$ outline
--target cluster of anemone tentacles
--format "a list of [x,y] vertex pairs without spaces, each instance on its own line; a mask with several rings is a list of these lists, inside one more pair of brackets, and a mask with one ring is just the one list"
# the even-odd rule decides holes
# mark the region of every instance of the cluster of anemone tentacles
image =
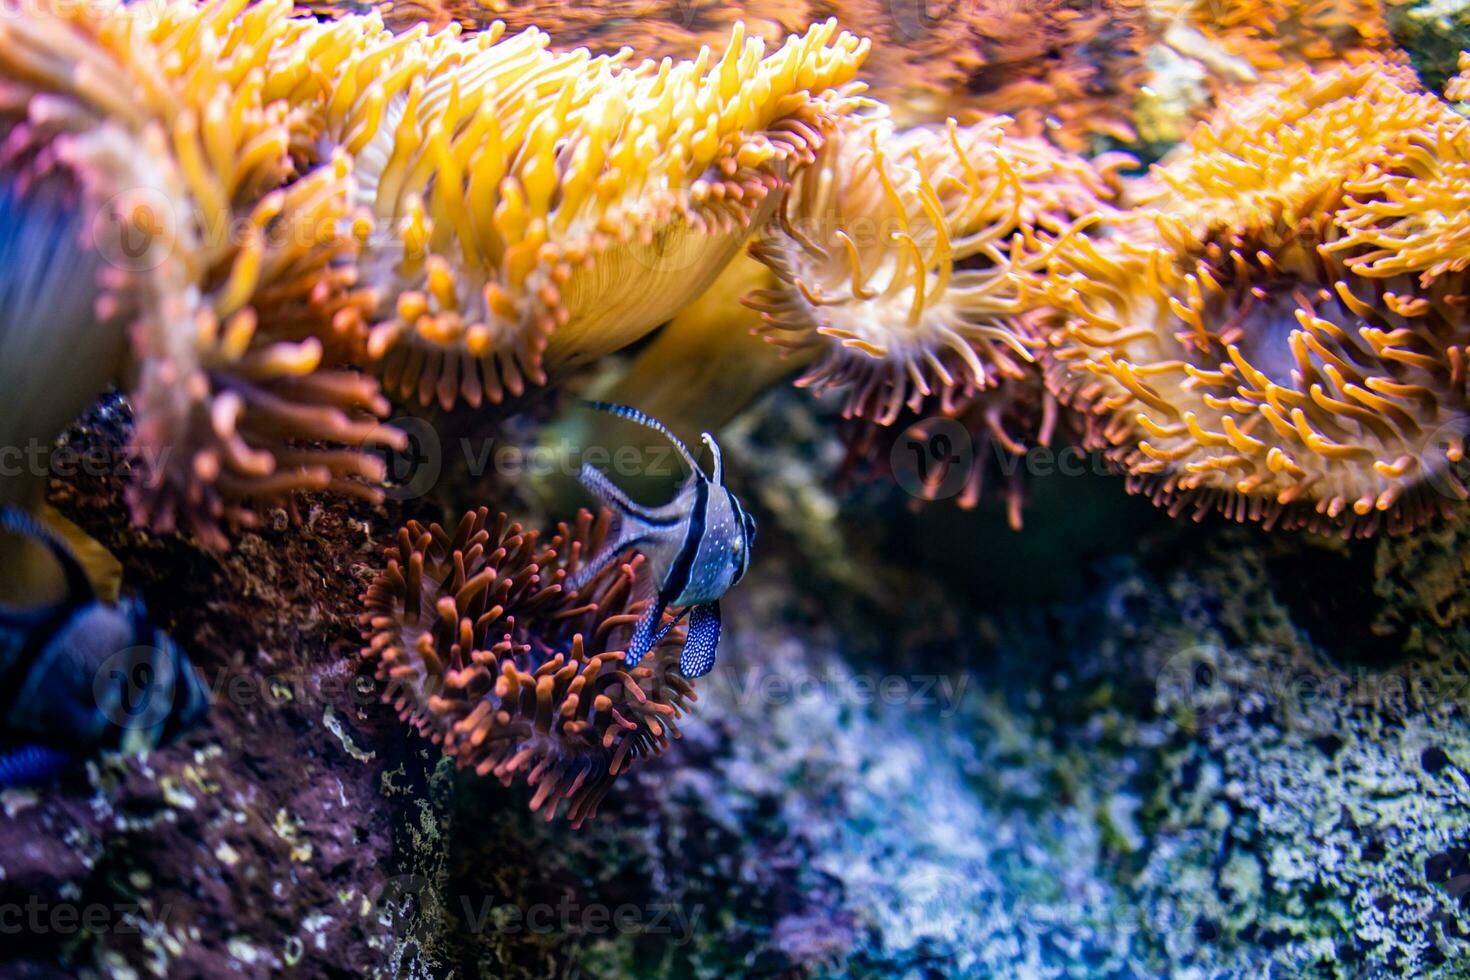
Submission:
[[[1114,159],[1077,157],[1006,131],[1006,121],[903,130],[881,115],[847,120],[794,182],[767,234],[752,249],[772,272],[772,283],[750,296],[768,340],[799,353],[808,365],[797,384],[841,393],[851,465],[883,470],[903,429],[931,417],[954,417],[973,433],[980,450],[958,496],[964,506],[977,501],[990,464],[1070,430],[1128,476],[1128,485],[1176,513],[1219,511],[1234,519],[1353,535],[1404,530],[1454,509],[1467,495],[1460,471],[1469,424],[1465,385],[1470,259],[1470,128],[1448,103],[1423,89],[1399,57],[1373,58],[1368,45],[1323,71],[1299,67],[1226,99],[1167,159],[1140,178],[1121,174]],[[1002,486],[1012,523],[1019,524],[1022,485],[1014,479]],[[1290,8],[1304,24],[1312,11]],[[1329,61],[1326,41],[1312,48]]]
[[1136,190],[1140,203],[1096,235],[1072,237],[1051,255],[1049,289],[1056,308],[1047,356],[1049,385],[1065,404],[1087,415],[1087,442],[1129,475],[1130,486],[1175,511],[1218,511],[1236,519],[1357,535],[1403,530],[1450,511],[1468,496],[1459,468],[1470,423],[1466,344],[1470,341],[1470,292],[1463,211],[1470,124],[1396,66],[1373,62],[1317,74],[1304,70],[1226,104]]
[[[612,54],[626,48],[639,58],[694,58],[702,45],[721,45],[735,23],[772,44],[822,18],[835,18],[838,26],[874,42],[862,74],[874,97],[888,106],[902,126],[942,123],[950,116],[965,124],[1002,112],[1014,116],[1019,130],[1033,136],[1049,133],[1066,148],[1081,151],[1098,138],[1132,139],[1131,104],[1148,77],[1145,55],[1151,32],[1143,0],[1043,0],[1018,6],[1013,0],[949,0],[935,4],[903,0],[809,0],[780,4],[765,0],[601,0],[592,3],[551,0],[386,0],[376,5],[391,28],[405,31],[420,23],[461,26],[468,32],[486,29],[499,20],[514,30],[535,26],[548,32],[561,47],[584,46],[595,53]],[[340,16],[356,5],[335,0],[302,0],[300,6],[326,16]]]
[[452,533],[437,524],[408,523],[386,554],[387,566],[363,596],[364,653],[400,714],[464,768],[509,784],[519,776],[535,790],[530,805],[551,820],[562,808],[574,827],[593,814],[617,777],[640,759],[659,754],[678,733],[677,720],[697,697],[678,667],[686,630],[675,624],[636,667],[624,667],[624,649],[653,594],[642,555],[609,565],[575,590],[567,584],[584,560],[603,546],[610,518],[582,512],[575,523],[545,537],[483,509],[465,514]]
[[[810,161],[828,129],[855,105],[850,84],[867,44],[820,23],[771,51],[735,26],[722,53],[657,63],[553,49],[535,28],[508,37],[500,24],[467,38],[455,27],[393,34],[376,13],[328,22],[296,14],[287,0],[58,5],[0,24],[0,113],[8,133],[0,169],[17,261],[11,263],[3,347],[18,379],[45,377],[50,385],[2,434],[47,440],[81,407],[55,392],[92,397],[109,381],[131,381],[138,474],[130,491],[136,518],[164,531],[179,525],[224,548],[228,531],[304,489],[376,495],[384,472],[374,443],[396,444],[400,435],[375,423],[390,407],[380,391],[447,407],[495,402],[641,337],[699,294],[767,214],[788,175]],[[74,358],[79,343],[100,356]]]

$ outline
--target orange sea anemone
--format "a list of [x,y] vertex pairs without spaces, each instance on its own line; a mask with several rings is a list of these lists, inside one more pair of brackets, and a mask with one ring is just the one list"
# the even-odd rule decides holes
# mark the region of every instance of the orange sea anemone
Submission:
[[1060,154],[1043,142],[1008,136],[1005,117],[967,126],[923,127],[899,133],[885,117],[856,121],[824,145],[815,164],[796,178],[772,227],[752,251],[777,274],[778,287],[753,293],[747,301],[763,315],[762,333],[774,344],[817,355],[798,385],[845,392],[844,415],[891,425],[905,407],[916,412],[933,396],[943,412],[1003,378],[1022,377],[1033,355],[1020,316],[1029,308],[1010,238],[1059,232],[1072,218],[1094,211],[1107,191],[1103,179],[1082,160]]
[[1447,511],[1467,494],[1457,471],[1470,421],[1466,390],[1467,276],[1457,273],[1421,282],[1418,253],[1396,254],[1382,242],[1355,242],[1345,221],[1372,210],[1365,199],[1341,211],[1348,190],[1383,191],[1385,174],[1407,170],[1453,115],[1433,98],[1389,90],[1385,80],[1362,86],[1363,69],[1343,69],[1316,79],[1314,106],[1289,103],[1283,119],[1271,122],[1263,106],[1280,105],[1278,92],[1263,93],[1255,105],[1229,107],[1192,137],[1188,146],[1154,174],[1167,206],[1140,210],[1102,234],[1069,238],[1056,252],[1051,269],[1053,301],[1064,313],[1053,336],[1049,382],[1064,402],[1093,417],[1087,440],[1129,475],[1129,485],[1176,513],[1190,508],[1198,517],[1215,508],[1233,518],[1356,535],[1405,529]]
[[1386,22],[1384,0],[1149,0],[1148,7],[1155,42],[1149,49],[1150,74],[1137,102],[1134,115],[1141,132],[1154,142],[1176,142],[1216,99],[1264,81],[1274,82],[1285,71],[1320,70],[1338,66],[1390,61],[1408,71],[1408,60],[1394,43]]
[[1458,60],[1459,74],[1449,79],[1446,84],[1444,93],[1446,98],[1455,101],[1470,101],[1470,51],[1461,52]]
[[530,806],[552,820],[562,803],[574,827],[593,814],[617,777],[642,758],[659,754],[678,733],[676,722],[697,696],[677,668],[686,632],[676,625],[636,669],[623,667],[623,649],[653,592],[643,557],[610,566],[575,593],[563,583],[605,541],[609,520],[581,512],[574,527],[563,525],[547,540],[483,509],[466,514],[453,532],[411,521],[386,553],[388,564],[364,596],[364,654],[402,716],[464,767],[509,784],[519,775],[535,790]]
[[[323,373],[323,340],[335,315],[361,301],[341,263],[356,249],[345,218],[350,205],[347,163],[338,159],[303,177],[314,133],[312,113],[296,99],[300,80],[311,75],[311,22],[290,20],[288,2],[230,0],[205,6],[179,2],[142,6],[58,4],[38,16],[7,18],[0,26],[0,75],[12,117],[11,146],[29,144],[31,129],[48,133],[47,158],[68,161],[89,191],[83,262],[74,296],[92,298],[101,354],[112,322],[128,325],[125,363],[92,363],[88,369],[135,376],[137,476],[130,492],[138,518],[168,529],[180,518],[210,544],[223,545],[222,524],[248,521],[261,503],[283,502],[293,489],[358,489],[354,477],[380,478],[382,464],[359,446],[377,438],[368,417],[387,406],[357,375]],[[70,346],[61,348],[67,360],[83,361]],[[353,448],[320,447],[319,442],[347,443]]]
[[1016,118],[1014,132],[1030,136],[1046,136],[1069,151],[1090,151],[1100,137],[1129,142],[1135,137],[1130,119],[1134,96],[1147,76],[1144,55],[1150,36],[1143,0],[1044,0],[1022,3],[1011,0],[947,0],[937,4],[917,0],[848,0],[833,6],[842,26],[874,38],[874,50],[864,73],[875,97],[889,104],[900,126],[941,123],[952,115],[965,125],[1002,112]]
[[1206,123],[1196,126],[1187,139],[1130,191],[1135,202],[1175,217],[1197,234],[1220,228],[1248,230],[1275,223],[1290,227],[1317,217],[1336,204],[1344,181],[1397,139],[1452,116],[1439,98],[1419,91],[1413,73],[1392,62],[1372,61],[1322,72],[1299,68],[1282,74],[1278,80],[1225,100]]
[[1419,273],[1426,285],[1441,276],[1464,272],[1470,265],[1470,120],[1443,121],[1412,134],[1346,186],[1348,196],[1339,218],[1347,232],[1338,247],[1346,251],[1353,271],[1374,278],[1389,278],[1408,273]]
[[446,406],[497,401],[545,381],[545,371],[569,368],[626,345],[667,319],[706,288],[768,212],[789,171],[809,161],[827,129],[853,105],[849,86],[867,46],[828,22],[813,27],[769,56],[737,26],[722,56],[627,66],[625,56],[591,57],[586,50],[552,53],[546,35],[533,30],[505,39],[498,24],[468,40],[416,30],[362,58],[337,82],[328,108],[327,133],[352,156],[360,200],[370,213],[373,230],[361,256],[363,280],[377,290],[380,305],[365,320],[368,356],[391,391]]
[[1303,63],[1320,68],[1339,61],[1356,62],[1397,51],[1386,18],[1384,0],[1190,0],[1186,17],[1211,41],[1219,44],[1224,53],[1244,58],[1256,71],[1264,73]]
[[[433,30],[453,23],[471,34],[502,20],[510,32],[535,27],[547,32],[557,50],[585,46],[595,54],[614,54],[626,46],[637,59],[694,59],[702,45],[721,46],[738,21],[749,35],[775,44],[825,18],[835,18],[839,27],[874,41],[863,75],[877,97],[890,105],[901,126],[941,122],[953,114],[964,124],[1002,111],[1017,117],[1017,129],[1031,135],[1048,134],[1070,150],[1088,150],[1096,137],[1132,140],[1129,118],[1133,97],[1146,75],[1144,56],[1150,30],[1143,0],[1050,0],[1024,4],[1011,0],[947,0],[938,4],[907,0],[804,0],[790,5],[763,0],[608,0],[596,3],[566,3],[555,0],[387,0],[377,6],[389,26],[403,31],[423,22]],[[330,16],[342,16],[344,4],[305,0],[299,6]]]

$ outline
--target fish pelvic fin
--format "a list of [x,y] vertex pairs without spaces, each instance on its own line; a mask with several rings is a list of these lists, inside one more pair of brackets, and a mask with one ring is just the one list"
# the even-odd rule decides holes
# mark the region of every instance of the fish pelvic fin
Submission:
[[656,599],[638,622],[625,654],[624,663],[627,668],[635,667],[648,652],[655,646],[662,634],[658,631],[666,607],[666,603],[662,598]]
[[691,614],[689,630],[680,659],[680,672],[685,678],[692,679],[704,676],[714,668],[721,631],[721,615],[718,601],[694,607]]

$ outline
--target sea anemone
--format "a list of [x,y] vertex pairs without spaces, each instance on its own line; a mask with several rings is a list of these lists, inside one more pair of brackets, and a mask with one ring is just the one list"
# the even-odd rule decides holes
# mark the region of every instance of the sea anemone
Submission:
[[[638,59],[693,59],[704,45],[723,45],[738,21],[748,34],[777,46],[790,34],[805,31],[809,24],[823,16],[804,3],[780,4],[767,0],[743,0],[737,4],[713,0],[603,0],[597,3],[567,3],[554,0],[417,0],[408,4],[390,0],[377,6],[390,29],[406,30],[423,21],[433,30],[456,23],[469,35],[488,28],[496,21],[503,22],[511,33],[535,27],[549,34],[558,50],[584,46],[596,54],[611,54],[628,47]],[[318,9],[320,5],[306,2],[307,9]]]
[[343,264],[358,246],[351,233],[349,165],[341,157],[305,173],[314,120],[308,106],[293,101],[301,79],[312,77],[311,22],[288,19],[289,3],[232,0],[201,7],[187,2],[140,7],[59,4],[44,16],[8,19],[0,27],[0,71],[9,105],[50,131],[47,155],[72,162],[97,203],[87,214],[78,296],[93,297],[102,341],[111,322],[128,324],[127,356],[87,369],[135,378],[137,477],[129,491],[137,519],[169,530],[180,518],[209,545],[224,546],[223,524],[250,522],[259,504],[287,502],[292,489],[347,489],[374,494],[354,478],[381,479],[382,465],[363,445],[397,440],[372,424],[371,414],[388,408],[370,380],[319,370],[333,319],[362,300]]
[[1397,139],[1452,116],[1439,98],[1419,91],[1413,74],[1395,63],[1378,60],[1321,72],[1297,69],[1227,100],[1130,193],[1138,204],[1170,214],[1198,235],[1219,228],[1251,230],[1274,224],[1290,227],[1317,217],[1336,203],[1344,181]]
[[[1134,96],[1146,77],[1144,54],[1150,35],[1144,0],[1050,0],[1022,5],[1012,0],[950,0],[936,5],[910,0],[828,0],[779,4],[766,0],[604,0],[598,3],[567,3],[556,0],[391,0],[377,5],[389,27],[402,31],[423,23],[433,30],[455,24],[469,33],[489,29],[499,20],[511,32],[535,27],[547,32],[558,50],[586,47],[595,54],[614,54],[625,48],[641,59],[693,59],[703,45],[721,46],[738,21],[749,35],[775,45],[821,18],[834,17],[838,27],[874,41],[863,75],[876,97],[888,104],[901,126],[939,123],[954,115],[964,124],[1002,111],[1016,116],[1018,130],[1030,135],[1047,134],[1069,150],[1086,151],[1101,137],[1127,141],[1133,138],[1129,117]],[[305,0],[298,6],[328,16],[342,16],[345,7],[330,0]]]
[[1052,300],[1064,312],[1051,341],[1049,383],[1063,402],[1093,417],[1086,440],[1130,476],[1128,485],[1176,513],[1191,508],[1197,518],[1215,508],[1232,518],[1360,536],[1406,529],[1448,511],[1467,494],[1456,471],[1470,419],[1466,387],[1466,280],[1457,273],[1423,284],[1380,246],[1354,245],[1339,211],[1348,187],[1379,186],[1374,158],[1400,160],[1454,117],[1436,100],[1361,82],[1363,69],[1343,69],[1317,80],[1315,106],[1286,103],[1279,123],[1260,112],[1228,107],[1155,175],[1183,212],[1139,210],[1104,234],[1071,237],[1055,252],[1051,268]]
[[1375,278],[1389,278],[1408,273],[1419,273],[1425,285],[1441,276],[1463,272],[1470,266],[1470,121],[1444,121],[1412,134],[1346,186],[1348,196],[1339,218],[1347,232],[1337,247],[1347,251],[1349,264],[1359,274]]
[[875,97],[889,104],[899,125],[941,124],[951,115],[966,125],[1002,112],[1015,118],[1014,133],[1047,137],[1064,148],[1078,152],[1093,150],[1101,138],[1130,142],[1135,136],[1130,120],[1133,101],[1146,76],[1144,53],[1150,37],[1143,0],[1042,0],[1026,4],[1008,0],[957,0],[933,5],[917,0],[848,0],[835,6],[841,25],[874,38],[874,50],[864,73]]
[[1341,65],[1391,63],[1407,71],[1409,62],[1390,37],[1381,0],[1149,0],[1148,7],[1155,43],[1148,49],[1149,77],[1138,98],[1134,117],[1140,131],[1151,141],[1173,143],[1186,136],[1190,128],[1219,97],[1240,93],[1262,81],[1278,82],[1285,73],[1324,70]]
[[[1033,449],[1052,447],[1064,414],[1056,397],[1043,385],[1040,374],[1017,379],[959,402],[948,415],[906,415],[890,426],[875,425],[856,419],[844,423],[845,458],[842,469],[847,478],[883,479],[896,482],[912,495],[913,506],[946,498],[962,509],[973,509],[986,499],[999,499],[1011,529],[1021,531],[1028,492],[1026,457]],[[967,446],[955,446],[955,439],[965,439]]]
[[1266,73],[1304,62],[1310,67],[1329,67],[1338,61],[1357,62],[1397,51],[1387,23],[1383,0],[1190,0],[1186,17],[1206,38],[1220,46],[1224,53],[1242,58],[1258,72]]
[[967,126],[923,127],[898,133],[886,117],[857,120],[823,146],[816,163],[796,177],[773,226],[752,251],[776,273],[778,288],[756,291],[747,300],[763,317],[762,333],[773,343],[817,356],[798,385],[846,392],[843,415],[891,425],[905,407],[916,412],[932,397],[944,413],[1003,378],[1024,377],[1032,346],[1020,319],[1029,306],[1017,273],[1024,265],[1009,236],[1030,239],[1061,232],[1071,219],[1096,210],[1107,191],[1104,180],[1083,161],[1060,153],[1040,141],[1008,136],[1005,117]]
[[1470,101],[1470,51],[1461,52],[1458,60],[1459,74],[1449,79],[1446,83],[1444,93],[1447,99],[1457,101]]
[[623,667],[624,647],[655,589],[642,555],[609,566],[576,592],[568,589],[565,580],[606,541],[610,519],[581,511],[574,526],[561,525],[548,540],[482,508],[466,514],[451,534],[437,524],[409,523],[386,552],[387,566],[363,596],[364,656],[386,687],[385,698],[461,767],[511,783],[519,775],[535,790],[530,806],[552,820],[562,805],[574,827],[592,815],[618,776],[642,758],[659,754],[679,732],[675,724],[697,697],[677,667],[686,631],[675,625],[635,669]]
[[849,86],[868,45],[825,22],[769,55],[737,25],[722,56],[627,67],[625,55],[593,58],[585,49],[553,54],[546,35],[532,29],[505,39],[498,24],[470,39],[411,31],[384,52],[369,51],[338,81],[327,112],[326,132],[354,158],[359,200],[370,213],[374,231],[361,256],[363,281],[377,289],[380,304],[366,319],[367,355],[391,392],[444,406],[498,402],[546,380],[546,371],[569,368],[633,342],[671,316],[708,286],[770,209],[788,171],[810,161],[826,130],[853,105]]

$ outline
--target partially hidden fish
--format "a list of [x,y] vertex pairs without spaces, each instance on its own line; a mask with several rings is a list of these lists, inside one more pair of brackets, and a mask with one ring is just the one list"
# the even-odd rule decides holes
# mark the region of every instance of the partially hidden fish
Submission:
[[[687,448],[663,423],[630,407],[603,402],[588,402],[588,406],[643,425],[667,437],[692,471],[672,501],[658,507],[646,507],[631,500],[605,473],[584,462],[579,476],[587,491],[615,515],[614,529],[606,545],[571,578],[570,588],[579,588],[624,553],[634,549],[647,557],[658,589],[648,609],[637,624],[625,655],[626,666],[634,666],[683,616],[689,615],[689,631],[680,659],[680,672],[689,679],[705,675],[714,667],[721,630],[719,599],[746,574],[756,533],[756,522],[726,485],[720,447],[711,434],[704,433],[701,440],[711,451],[714,471],[707,475]],[[679,618],[659,629],[666,609],[682,609]]]
[[150,621],[140,600],[125,598],[114,605],[100,601],[79,561],[62,541],[22,509],[0,507],[0,531],[34,539],[49,550],[65,574],[66,592],[61,600],[43,607],[22,609],[0,605],[0,787],[39,782],[98,750],[132,752],[170,742],[206,715],[210,692],[187,658],[169,636]]

